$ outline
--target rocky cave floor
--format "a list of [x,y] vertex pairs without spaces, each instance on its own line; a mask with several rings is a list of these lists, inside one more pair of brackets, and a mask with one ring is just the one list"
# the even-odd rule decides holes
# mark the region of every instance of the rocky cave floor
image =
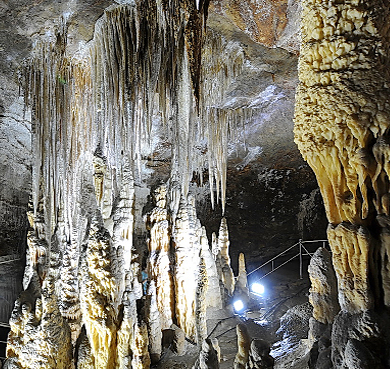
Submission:
[[[215,310],[208,310],[208,339],[217,338],[220,351],[220,369],[230,369],[234,367],[234,360],[238,349],[236,328],[237,324],[242,323],[246,326],[251,340],[256,339],[262,339],[269,343],[271,349],[270,354],[275,360],[274,369],[290,368],[301,369],[307,368],[308,357],[306,347],[304,343],[307,338],[309,327],[309,319],[312,314],[312,308],[308,300],[310,284],[307,269],[309,260],[304,260],[303,275],[300,279],[299,260],[294,260],[262,279],[261,283],[265,286],[265,294],[261,297],[252,295],[246,311],[239,314],[235,313],[233,309]],[[184,352],[180,355],[175,354],[169,349],[165,349],[160,362],[152,367],[162,369],[175,368],[179,369],[192,368],[199,355],[198,348],[190,342],[186,342]],[[249,285],[254,279],[249,278]]]

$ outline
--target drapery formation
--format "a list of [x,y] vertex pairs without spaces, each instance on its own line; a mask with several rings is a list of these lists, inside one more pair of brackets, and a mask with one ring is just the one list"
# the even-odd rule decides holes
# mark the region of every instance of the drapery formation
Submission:
[[[387,2],[379,0],[316,1],[304,0],[302,16],[302,40],[299,73],[300,82],[297,92],[295,123],[295,139],[302,154],[315,172],[322,193],[329,222],[328,236],[338,283],[338,290],[341,312],[336,320],[338,327],[342,326],[351,315],[376,310],[383,306],[389,306],[389,274],[388,261],[389,239],[389,157],[390,95],[389,50],[390,32],[388,24],[389,8]],[[333,363],[337,368],[347,364],[346,353],[355,344],[353,340],[368,342],[384,333],[379,331],[368,333],[361,328],[356,334],[357,338],[350,333],[345,333],[341,346],[333,352]],[[333,336],[337,337],[338,328],[333,327]],[[376,351],[369,342],[365,345],[372,351]],[[360,325],[367,325],[367,320]],[[381,357],[388,355],[382,352]]]

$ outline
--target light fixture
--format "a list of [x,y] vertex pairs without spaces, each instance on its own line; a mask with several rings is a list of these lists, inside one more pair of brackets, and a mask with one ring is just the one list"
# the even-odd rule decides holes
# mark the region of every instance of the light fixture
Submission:
[[265,292],[265,289],[263,285],[259,283],[256,282],[251,285],[251,290],[254,294],[261,295]]
[[236,300],[233,304],[235,311],[238,312],[242,311],[244,309],[244,305],[242,301],[243,300]]

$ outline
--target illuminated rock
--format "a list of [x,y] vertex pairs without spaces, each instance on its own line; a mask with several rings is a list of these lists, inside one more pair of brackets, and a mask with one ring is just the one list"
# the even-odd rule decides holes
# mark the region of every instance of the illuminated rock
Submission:
[[197,332],[195,316],[196,316],[196,294],[198,286],[200,259],[201,241],[202,231],[200,223],[196,216],[196,211],[192,200],[186,201],[182,198],[176,218],[173,232],[174,248],[175,266],[174,273],[175,295],[175,315],[179,326],[185,333],[187,337],[195,341],[197,340]]
[[148,245],[150,254],[148,260],[149,264],[148,268],[149,278],[154,281],[156,292],[156,300],[160,316],[161,329],[166,329],[171,327],[174,309],[172,269],[170,260],[171,236],[171,226],[168,213],[166,201],[166,187],[162,186],[155,190],[155,198],[156,206],[153,210],[147,217],[147,224],[150,234]]

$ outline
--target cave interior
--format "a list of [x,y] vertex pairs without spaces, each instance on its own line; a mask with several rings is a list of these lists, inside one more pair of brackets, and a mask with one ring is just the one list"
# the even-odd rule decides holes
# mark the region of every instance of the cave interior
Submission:
[[0,360],[4,368],[112,369],[116,368],[355,369],[390,368],[390,132],[390,8],[385,0],[154,0],[9,0],[0,2]]

